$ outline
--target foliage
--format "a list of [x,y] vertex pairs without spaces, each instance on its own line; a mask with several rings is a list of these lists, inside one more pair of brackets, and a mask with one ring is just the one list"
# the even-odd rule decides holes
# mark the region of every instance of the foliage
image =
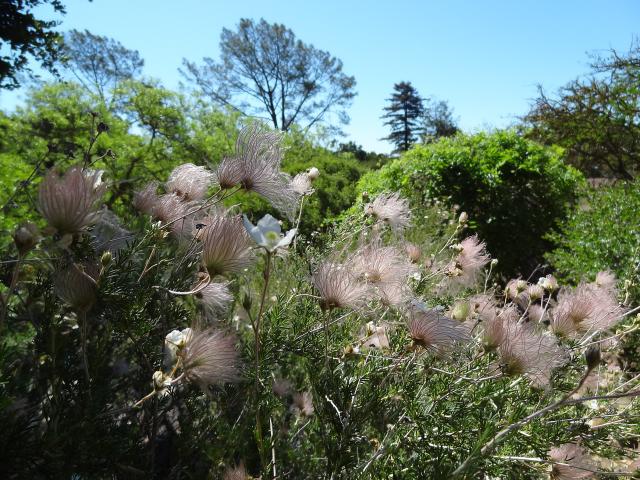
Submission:
[[185,77],[215,102],[249,113],[247,109],[266,114],[274,128],[287,132],[295,123],[307,129],[327,119],[330,114],[336,114],[339,120],[345,123],[349,121],[344,108],[349,106],[355,94],[355,78],[343,73],[341,61],[329,54],[299,40],[291,30],[281,24],[270,24],[263,19],[258,22],[248,19],[241,19],[236,31],[224,28],[220,40],[220,62],[205,57],[203,66],[184,60]]
[[640,210],[640,186],[634,181],[613,186],[588,190],[581,204],[571,212],[559,231],[553,234],[553,240],[558,247],[546,256],[551,264],[557,271],[560,277],[575,284],[584,278],[593,278],[598,271],[609,269],[619,278],[626,283],[625,290],[628,294],[628,299],[633,303],[640,301],[640,220],[637,215]]
[[499,271],[507,275],[523,274],[526,278],[542,261],[542,255],[553,245],[545,235],[556,228],[565,215],[569,204],[574,198],[576,186],[581,183],[581,175],[574,169],[563,164],[559,152],[536,144],[508,131],[499,131],[491,134],[461,135],[451,138],[445,138],[433,144],[415,147],[400,158],[363,178],[358,188],[371,194],[386,190],[399,190],[412,200],[417,208],[433,199],[442,199],[468,213],[471,219],[470,228],[486,241],[489,251],[500,259]]
[[539,95],[530,111],[524,118],[525,124],[530,127],[529,136],[544,143],[559,145],[566,149],[566,158],[591,177],[612,177],[631,179],[636,175],[640,162],[640,90],[638,86],[640,79],[640,45],[636,41],[628,53],[621,55],[613,50],[608,58],[595,58],[592,64],[592,73],[585,78],[572,81],[559,91],[557,98],[550,97],[539,87]]
[[424,115],[424,129],[423,142],[428,143],[432,142],[442,137],[449,137],[454,135],[460,131],[453,116],[453,112],[446,101],[429,100],[426,103]]
[[41,5],[50,5],[56,13],[64,14],[65,10],[61,0],[3,0],[0,12],[0,47],[4,47],[0,60],[0,88],[13,89],[18,88],[20,84],[17,75],[22,71],[29,71],[27,64],[30,57],[34,58],[45,68],[55,72],[55,64],[59,54],[59,34],[52,29],[59,23],[54,20],[43,20],[36,17],[33,10]]
[[107,103],[107,93],[115,88],[121,81],[138,77],[141,72],[144,62],[137,51],[127,49],[119,42],[110,38],[93,34],[87,30],[83,31],[71,30],[65,34],[62,52],[64,56],[64,65],[82,85],[99,98],[103,103]]
[[410,82],[401,82],[394,85],[394,92],[388,100],[388,106],[384,107],[385,114],[381,118],[388,119],[383,123],[391,128],[391,133],[383,140],[387,140],[395,145],[396,151],[403,152],[408,150],[418,139],[423,132],[423,128],[421,121],[424,114],[423,100]]

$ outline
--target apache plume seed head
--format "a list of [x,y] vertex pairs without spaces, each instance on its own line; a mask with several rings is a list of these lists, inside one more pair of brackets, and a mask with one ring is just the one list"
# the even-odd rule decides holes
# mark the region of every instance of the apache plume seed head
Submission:
[[371,295],[370,287],[367,284],[360,282],[357,276],[349,270],[347,266],[341,264],[329,262],[323,262],[317,268],[312,276],[312,282],[320,297],[320,305],[323,310],[330,310],[336,308],[346,308],[359,309],[365,306],[369,300]]
[[414,344],[434,352],[438,354],[442,354],[451,350],[458,344],[466,343],[470,341],[470,337],[466,328],[458,322],[444,316],[434,309],[430,309],[417,302],[414,301],[409,308],[409,320],[408,324],[409,332]]
[[290,187],[297,195],[302,196],[306,196],[311,195],[314,191],[312,186],[312,182],[309,174],[305,172],[296,175],[290,183]]
[[176,167],[171,173],[166,183],[166,188],[168,192],[173,193],[185,201],[196,201],[203,200],[205,197],[214,177],[213,173],[209,172],[205,167],[187,163]]
[[196,204],[193,202],[186,202],[180,197],[174,193],[170,193],[159,196],[152,209],[152,217],[164,223],[168,223],[172,233],[178,238],[187,238],[191,236],[196,215],[195,210]]
[[270,131],[257,124],[241,131],[237,139],[235,156],[230,158],[224,158],[217,168],[215,175],[216,181],[222,189],[229,189],[235,187],[240,187],[247,191],[252,191],[264,197],[276,208],[284,213],[291,219],[294,215],[299,196],[291,186],[291,177],[279,169],[283,155],[283,150],[281,146],[281,133]]
[[404,249],[406,254],[412,263],[416,263],[417,264],[420,260],[422,253],[420,248],[416,245],[408,242],[404,244]]
[[205,318],[208,320],[215,320],[219,316],[225,314],[228,309],[230,304],[233,300],[233,297],[229,290],[227,282],[223,283],[214,283],[212,282],[203,289],[194,295],[203,309]]
[[292,396],[292,402],[291,410],[295,413],[300,416],[309,417],[313,415],[314,411],[313,401],[312,397],[311,392],[305,391],[306,392],[296,393]]
[[187,380],[196,384],[206,393],[210,386],[237,382],[240,377],[240,362],[238,353],[235,347],[236,337],[218,330],[208,329],[197,331],[192,331],[188,337],[185,346],[178,351],[177,355],[181,357],[183,369]]
[[222,480],[246,480],[249,478],[247,474],[246,470],[243,464],[233,467],[227,467],[223,475]]
[[566,360],[565,352],[556,342],[554,338],[543,333],[539,333],[526,324],[518,324],[510,323],[505,332],[505,338],[499,347],[500,365],[504,373],[511,376],[526,375],[536,386],[543,387],[548,385],[553,368],[561,366]]
[[396,192],[392,193],[383,193],[379,195],[370,203],[365,206],[365,214],[374,216],[379,222],[387,223],[393,230],[401,230],[408,226],[410,221],[410,213],[409,204],[407,200],[400,197],[399,193]]
[[38,202],[40,212],[51,227],[55,228],[59,234],[73,234],[78,232],[93,223],[99,201],[106,189],[106,184],[101,181],[102,172],[85,170],[77,166],[69,169],[64,175],[60,176],[53,170],[49,170],[40,185]]
[[465,239],[456,246],[458,253],[454,260],[448,268],[450,285],[455,288],[464,287],[464,288],[471,287],[477,282],[480,273],[490,260],[490,256],[486,253],[484,242],[480,242],[478,238],[474,235]]
[[205,226],[200,229],[197,238],[202,242],[202,256],[204,265],[212,279],[217,275],[223,276],[240,273],[251,264],[252,258],[250,249],[251,241],[240,216],[234,216],[227,214],[216,214],[202,220],[201,224]]
[[98,269],[96,265],[90,264],[79,265],[74,263],[57,273],[54,282],[54,290],[58,297],[74,308],[81,311],[86,311],[90,310],[96,300]]
[[133,204],[136,209],[141,212],[149,215],[153,215],[153,210],[157,203],[159,198],[157,194],[158,182],[150,182],[140,191],[134,192]]

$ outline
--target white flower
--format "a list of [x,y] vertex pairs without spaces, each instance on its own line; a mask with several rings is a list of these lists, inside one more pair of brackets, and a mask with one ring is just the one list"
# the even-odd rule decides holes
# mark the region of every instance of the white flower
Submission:
[[280,224],[272,215],[266,214],[263,218],[258,221],[257,225],[252,224],[245,215],[244,218],[244,225],[247,231],[257,244],[271,253],[275,252],[279,248],[287,247],[291,242],[297,231],[295,228],[290,230],[283,236]]
[[185,346],[190,337],[192,332],[190,328],[186,328],[181,331],[179,330],[174,330],[167,334],[165,338],[165,346],[168,357],[172,365],[175,361],[176,357],[176,353]]

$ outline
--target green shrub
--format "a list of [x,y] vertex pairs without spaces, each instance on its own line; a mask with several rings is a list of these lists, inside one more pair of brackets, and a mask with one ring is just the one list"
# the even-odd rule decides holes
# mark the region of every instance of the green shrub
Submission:
[[433,199],[443,199],[467,212],[471,219],[470,228],[481,236],[493,257],[500,257],[500,272],[506,275],[529,274],[543,259],[543,255],[553,244],[544,234],[554,230],[567,211],[568,206],[574,198],[576,188],[583,179],[580,173],[562,162],[559,151],[541,146],[525,139],[510,131],[500,131],[490,134],[462,135],[443,139],[433,144],[415,147],[400,158],[363,178],[359,185],[359,190],[374,193],[383,190],[400,190],[418,207]]
[[622,280],[628,280],[627,289],[632,303],[636,303],[640,298],[638,267],[640,263],[640,218],[637,214],[640,210],[640,185],[636,183],[626,183],[608,187],[588,191],[583,205],[573,210],[559,232],[551,237],[558,247],[546,257],[557,270],[560,277],[568,282],[575,283],[591,278],[599,271],[608,269],[612,271]]

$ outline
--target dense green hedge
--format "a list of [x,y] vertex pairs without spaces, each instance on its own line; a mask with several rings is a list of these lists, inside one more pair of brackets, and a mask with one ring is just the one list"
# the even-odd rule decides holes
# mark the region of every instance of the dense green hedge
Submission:
[[374,193],[383,190],[401,190],[418,207],[438,198],[458,206],[470,215],[470,227],[486,241],[491,254],[500,259],[500,271],[506,275],[529,274],[543,259],[543,255],[553,244],[545,235],[554,229],[566,214],[568,205],[574,200],[576,188],[583,180],[582,174],[562,162],[560,151],[544,147],[525,139],[511,131],[498,131],[494,133],[483,133],[445,138],[433,144],[416,147],[378,171],[366,175],[359,184],[359,190]]
[[587,191],[584,203],[572,211],[560,231],[552,236],[558,247],[547,256],[552,265],[556,268],[560,277],[572,283],[587,279],[592,279],[597,272],[603,270],[612,270],[620,279],[628,281],[626,286],[631,300],[634,305],[640,298],[638,267],[640,261],[640,184],[633,182]]

